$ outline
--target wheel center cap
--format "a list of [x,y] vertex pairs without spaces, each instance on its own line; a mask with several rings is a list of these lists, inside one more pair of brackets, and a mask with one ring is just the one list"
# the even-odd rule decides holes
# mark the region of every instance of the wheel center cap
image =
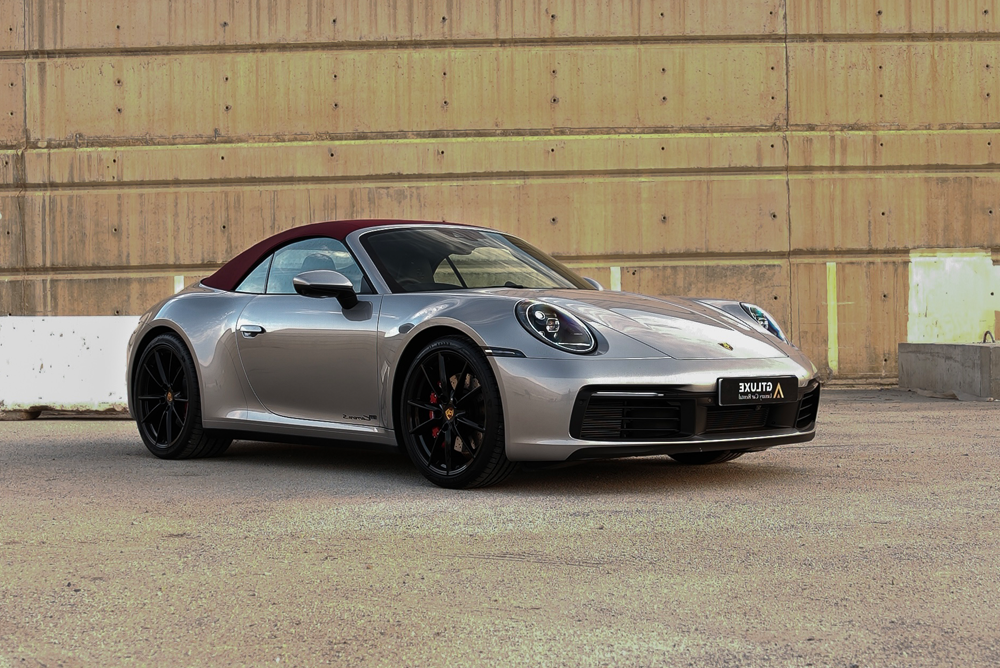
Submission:
[[166,398],[168,402],[172,402],[173,398],[173,394],[172,391],[168,391],[166,395]]
[[455,414],[455,409],[452,407],[447,407],[444,412],[446,420],[450,421],[454,418]]

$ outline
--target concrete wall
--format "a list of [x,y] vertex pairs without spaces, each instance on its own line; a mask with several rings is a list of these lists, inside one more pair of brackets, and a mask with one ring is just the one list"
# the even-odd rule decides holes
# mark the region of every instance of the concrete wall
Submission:
[[[1000,245],[1000,177],[1000,0],[927,0],[876,4],[843,0],[485,0],[481,2],[330,0],[3,0],[0,11],[0,315],[133,315],[272,232],[316,220],[376,216],[461,220],[513,231],[607,284],[619,277],[621,289],[651,293],[733,297],[756,301],[776,315],[794,340],[829,374],[855,378],[895,376],[897,343],[908,339],[913,317],[911,255],[969,251],[990,257]],[[928,294],[940,294],[945,273],[921,273]],[[974,301],[987,321],[993,304],[980,294]]]

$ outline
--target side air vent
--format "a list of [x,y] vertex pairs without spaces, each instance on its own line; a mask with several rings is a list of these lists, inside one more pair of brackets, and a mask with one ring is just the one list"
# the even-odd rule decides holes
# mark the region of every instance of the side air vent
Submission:
[[800,401],[798,413],[795,424],[795,427],[800,430],[808,429],[816,420],[818,412],[820,389],[818,385],[816,388],[804,395]]

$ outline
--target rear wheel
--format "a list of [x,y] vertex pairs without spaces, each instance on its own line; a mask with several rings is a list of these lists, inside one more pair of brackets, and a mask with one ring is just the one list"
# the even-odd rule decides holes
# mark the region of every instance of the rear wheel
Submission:
[[403,445],[411,459],[423,475],[439,486],[450,488],[466,488],[486,486],[500,482],[513,472],[517,465],[506,458],[502,403],[498,386],[485,356],[471,343],[456,337],[446,337],[433,342],[422,349],[411,365],[404,382],[398,429]]
[[723,450],[721,451],[671,454],[669,456],[680,464],[691,465],[703,465],[723,463],[737,458],[745,454],[745,451],[737,451]]
[[133,397],[135,402],[135,418],[143,442],[155,456],[166,459],[177,459],[216,456],[225,452],[232,440],[205,430],[202,425],[199,387],[193,358],[181,340],[175,334],[162,334],[153,339],[142,353],[134,373]]

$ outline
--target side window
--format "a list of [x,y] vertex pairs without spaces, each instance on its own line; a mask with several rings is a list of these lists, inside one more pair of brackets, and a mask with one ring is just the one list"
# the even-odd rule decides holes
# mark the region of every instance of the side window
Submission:
[[236,292],[245,293],[261,294],[264,293],[266,280],[273,256],[268,257],[252,270],[236,289]]
[[359,293],[369,292],[364,284],[362,271],[344,245],[339,241],[328,238],[312,238],[293,243],[280,249],[274,253],[266,288],[266,294],[295,294],[293,278],[301,272],[315,270],[337,270],[353,282],[355,291]]

